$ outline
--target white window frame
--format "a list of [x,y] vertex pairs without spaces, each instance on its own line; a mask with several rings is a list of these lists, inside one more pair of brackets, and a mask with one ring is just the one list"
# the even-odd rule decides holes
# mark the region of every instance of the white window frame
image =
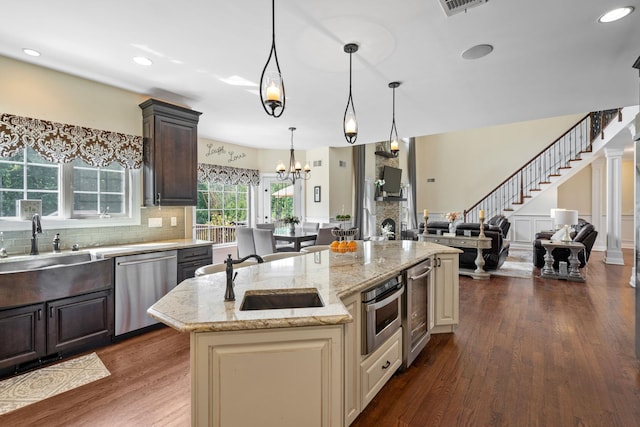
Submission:
[[[42,216],[41,221],[43,229],[51,228],[60,229],[107,227],[135,225],[141,225],[141,196],[142,190],[140,169],[128,169],[128,173],[125,173],[125,194],[127,198],[125,205],[126,214],[113,214],[106,218],[101,218],[99,213],[88,215],[79,215],[73,216],[73,184],[72,179],[73,163],[59,165],[58,171],[59,193],[58,210],[60,214],[58,217]],[[18,217],[0,217],[0,231],[19,231],[31,229],[31,221],[19,219]]]

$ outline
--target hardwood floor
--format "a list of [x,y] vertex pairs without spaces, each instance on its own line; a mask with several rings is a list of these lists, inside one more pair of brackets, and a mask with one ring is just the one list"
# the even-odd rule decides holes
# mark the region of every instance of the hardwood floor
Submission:
[[[586,270],[586,284],[536,278],[528,279],[493,277],[489,282],[460,277],[460,324],[455,333],[433,336],[426,349],[406,371],[397,373],[355,422],[356,426],[640,426],[640,363],[634,355],[634,289],[628,285],[633,257],[632,251],[624,251],[626,266],[609,266],[602,262],[603,254],[594,252]],[[190,421],[189,337],[165,328],[96,351],[111,372],[109,377],[0,417],[1,426],[188,426]]]

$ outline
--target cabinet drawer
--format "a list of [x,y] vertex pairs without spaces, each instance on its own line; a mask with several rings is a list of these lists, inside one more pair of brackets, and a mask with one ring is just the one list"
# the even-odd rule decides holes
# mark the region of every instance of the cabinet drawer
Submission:
[[400,329],[392,336],[379,348],[361,363],[361,392],[362,394],[361,403],[362,410],[375,396],[400,366],[402,362],[402,329]]
[[207,258],[209,262],[207,263],[212,263],[212,245],[204,246],[183,249],[179,250],[178,255],[178,263],[191,260]]

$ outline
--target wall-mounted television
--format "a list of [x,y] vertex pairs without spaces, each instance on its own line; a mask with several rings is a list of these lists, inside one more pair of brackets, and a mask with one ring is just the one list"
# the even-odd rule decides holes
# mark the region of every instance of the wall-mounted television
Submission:
[[384,166],[382,179],[385,181],[383,188],[387,193],[395,194],[400,193],[401,187],[401,183],[402,171],[401,169],[389,166]]

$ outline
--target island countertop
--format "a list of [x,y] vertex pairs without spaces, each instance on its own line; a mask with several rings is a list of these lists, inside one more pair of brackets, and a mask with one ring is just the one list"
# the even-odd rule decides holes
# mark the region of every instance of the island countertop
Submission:
[[[226,285],[226,273],[222,272],[185,280],[147,310],[148,314],[171,327],[182,332],[202,332],[265,329],[298,326],[318,326],[351,322],[351,317],[340,299],[363,291],[400,273],[404,270],[437,253],[460,253],[458,249],[432,243],[403,240],[397,241],[363,242],[355,254],[335,254],[328,251],[321,251],[236,269],[237,275],[234,288],[236,301],[224,301]],[[241,311],[240,307],[246,291],[285,291],[293,289],[316,289],[324,303],[324,307]]]

